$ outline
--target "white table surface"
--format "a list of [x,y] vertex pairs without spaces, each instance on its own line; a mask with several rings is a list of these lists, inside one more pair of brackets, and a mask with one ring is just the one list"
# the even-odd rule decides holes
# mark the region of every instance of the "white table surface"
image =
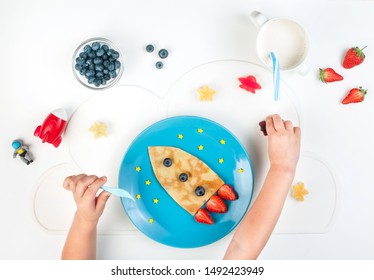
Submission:
[[[108,38],[117,43],[124,52],[126,68],[119,85],[137,85],[148,89],[163,97],[173,82],[187,71],[200,64],[223,59],[241,60],[259,63],[254,50],[255,29],[248,20],[248,13],[254,10],[262,11],[268,18],[286,16],[294,19],[307,29],[312,44],[307,62],[311,70],[304,78],[294,71],[281,74],[283,79],[294,92],[302,112],[304,128],[302,150],[316,153],[329,163],[336,177],[339,199],[339,207],[333,224],[326,234],[273,234],[260,259],[374,259],[374,171],[374,134],[371,122],[374,118],[373,78],[374,68],[372,27],[374,23],[374,1],[290,1],[193,0],[187,1],[148,0],[132,1],[44,1],[8,1],[0,0],[0,81],[2,86],[0,102],[0,168],[3,181],[0,198],[0,259],[59,259],[66,234],[50,234],[42,230],[35,221],[32,208],[35,183],[45,171],[67,160],[63,142],[58,149],[40,142],[33,134],[35,127],[52,109],[64,107],[69,115],[94,93],[76,82],[71,69],[71,57],[77,45],[88,38],[99,36]],[[221,259],[233,234],[205,247],[194,249],[176,249],[156,243],[137,231],[131,234],[103,235],[98,236],[98,259]],[[341,61],[346,49],[355,45],[366,46],[366,62],[348,72],[342,68]],[[158,71],[151,66],[155,61],[145,54],[144,47],[149,41],[172,51],[163,70]],[[19,160],[12,160],[11,141],[20,138],[30,145],[36,161],[27,167]],[[338,104],[350,87],[363,86],[369,90],[364,103],[347,106]],[[345,75],[344,82],[326,85],[318,81],[318,68],[332,66]]]

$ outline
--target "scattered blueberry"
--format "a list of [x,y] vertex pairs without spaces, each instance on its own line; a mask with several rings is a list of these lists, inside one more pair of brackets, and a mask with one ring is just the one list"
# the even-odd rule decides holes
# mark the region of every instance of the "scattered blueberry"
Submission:
[[205,193],[205,188],[201,186],[197,186],[199,187],[196,187],[195,192],[196,195],[199,196],[203,196]]
[[75,60],[74,68],[81,75],[87,78],[88,84],[92,84],[98,87],[105,85],[112,79],[115,79],[118,75],[119,70],[121,67],[121,62],[118,60],[120,55],[116,50],[112,49],[108,45],[97,42],[93,42],[92,44],[88,44],[83,47],[83,51],[78,54]]
[[179,180],[182,182],[186,182],[188,179],[188,175],[185,173],[181,173],[179,176]]
[[161,49],[158,54],[160,55],[158,56],[162,59],[166,59],[164,58],[168,57],[168,51],[165,49]]
[[172,164],[172,160],[169,158],[165,158],[163,162],[163,165],[166,167],[170,167]]
[[158,63],[157,61],[155,65],[157,69],[162,69],[163,67],[163,63],[160,61],[158,61]]
[[146,47],[146,51],[150,53],[154,51],[154,46],[150,44],[149,43]]

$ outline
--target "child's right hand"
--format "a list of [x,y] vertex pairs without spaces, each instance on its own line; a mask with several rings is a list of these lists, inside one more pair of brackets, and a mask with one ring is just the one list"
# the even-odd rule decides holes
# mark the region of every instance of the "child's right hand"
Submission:
[[268,134],[268,149],[270,164],[271,168],[275,168],[279,169],[283,172],[289,172],[294,173],[296,168],[297,163],[299,158],[301,141],[301,131],[299,127],[294,127],[291,121],[283,121],[279,115],[273,115],[266,118],[266,130]]
[[73,193],[74,199],[77,205],[76,215],[81,221],[89,223],[97,224],[99,219],[102,214],[107,201],[111,194],[103,190],[97,197],[97,193],[101,187],[106,183],[107,179],[106,177],[99,178],[93,174],[89,176],[84,174],[79,174],[81,175],[70,176],[65,179],[63,185],[64,188],[71,191]]

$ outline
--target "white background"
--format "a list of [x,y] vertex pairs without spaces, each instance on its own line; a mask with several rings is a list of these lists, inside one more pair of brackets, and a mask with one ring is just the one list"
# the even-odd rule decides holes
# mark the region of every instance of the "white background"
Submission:
[[[258,62],[254,49],[255,30],[248,18],[249,11],[260,10],[268,17],[288,16],[301,24],[310,32],[311,48],[307,61],[311,71],[304,78],[295,72],[284,73],[283,78],[293,90],[300,105],[304,117],[303,150],[315,152],[328,161],[336,176],[339,188],[339,210],[331,230],[324,234],[273,234],[260,259],[374,259],[374,253],[374,182],[374,134],[372,124],[374,117],[374,78],[374,38],[372,34],[374,1],[245,1],[235,0],[145,1],[96,1],[8,1],[0,0],[0,80],[2,87],[0,97],[0,166],[2,181],[0,201],[0,259],[59,259],[66,235],[52,235],[42,230],[35,222],[32,211],[32,198],[35,182],[49,168],[65,161],[64,143],[57,149],[40,141],[32,135],[36,126],[52,109],[64,107],[70,116],[79,105],[94,93],[76,82],[71,69],[71,59],[76,46],[87,38],[102,36],[116,42],[124,52],[126,68],[120,84],[132,84],[142,86],[162,97],[176,79],[190,69],[205,62],[224,59],[235,59]],[[218,259],[222,257],[232,235],[204,248],[183,250],[157,244],[139,233],[128,235],[107,235],[98,237],[98,259]],[[20,160],[12,160],[11,141],[22,137],[30,146],[38,160],[26,167]],[[345,50],[356,45],[361,47],[368,45],[366,50],[367,60],[360,66],[350,70],[343,70],[341,63]],[[156,71],[153,67],[154,60],[145,54],[144,47],[149,42],[168,48],[171,54],[163,71]],[[346,106],[338,104],[350,88],[362,85],[369,90],[364,103]],[[325,85],[318,81],[318,68],[333,67],[346,78],[340,83]]]

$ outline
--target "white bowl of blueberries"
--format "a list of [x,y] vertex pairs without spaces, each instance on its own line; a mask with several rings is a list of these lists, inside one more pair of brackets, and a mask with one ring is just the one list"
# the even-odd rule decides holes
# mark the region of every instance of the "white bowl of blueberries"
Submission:
[[111,41],[103,38],[93,38],[83,42],[76,50],[73,57],[73,72],[78,81],[85,86],[92,89],[106,89],[116,84],[121,77],[123,70],[123,60],[119,48],[114,45]]

